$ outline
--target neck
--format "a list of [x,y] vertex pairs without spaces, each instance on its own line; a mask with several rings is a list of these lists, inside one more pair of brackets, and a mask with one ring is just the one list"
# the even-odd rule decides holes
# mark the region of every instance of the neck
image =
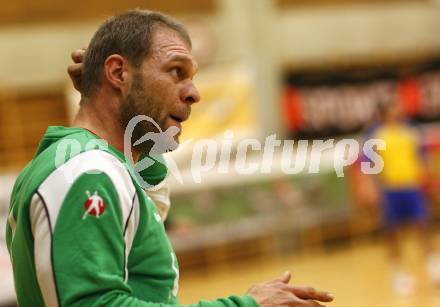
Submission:
[[[110,100],[104,101],[97,99],[89,99],[81,105],[80,109],[73,122],[73,126],[82,128],[88,130],[107,142],[107,143],[123,153],[124,151],[124,130],[117,115],[118,113],[114,111],[115,102]],[[139,154],[133,150],[132,151],[134,161],[138,161]]]

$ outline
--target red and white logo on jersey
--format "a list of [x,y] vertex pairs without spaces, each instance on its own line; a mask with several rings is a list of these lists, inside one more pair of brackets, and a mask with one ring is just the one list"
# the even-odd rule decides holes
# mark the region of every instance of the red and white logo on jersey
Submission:
[[98,218],[104,213],[105,209],[105,204],[103,199],[99,196],[97,191],[96,190],[92,196],[89,191],[85,191],[88,197],[84,205],[84,209],[86,210],[82,218],[84,220],[88,215],[92,215]]

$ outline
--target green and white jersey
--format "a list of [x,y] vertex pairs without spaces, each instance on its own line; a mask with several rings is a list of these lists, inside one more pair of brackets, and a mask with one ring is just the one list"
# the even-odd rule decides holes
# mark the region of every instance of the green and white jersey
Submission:
[[[176,258],[166,234],[160,217],[151,199],[145,194],[131,168],[125,162],[123,154],[103,142],[86,130],[79,128],[49,127],[39,146],[34,158],[19,175],[13,190],[6,232],[7,244],[13,266],[15,285],[19,306],[148,306],[152,307],[179,306],[177,299],[179,270]],[[252,307],[257,306],[255,300],[249,296],[231,297],[209,302],[204,301],[192,306],[209,307],[235,306]]]

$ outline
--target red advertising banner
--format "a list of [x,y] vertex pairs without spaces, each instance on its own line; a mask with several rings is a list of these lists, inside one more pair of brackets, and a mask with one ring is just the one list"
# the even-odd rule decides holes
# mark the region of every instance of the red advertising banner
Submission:
[[346,79],[345,81],[331,82],[326,81],[320,82],[296,81],[293,77],[284,90],[283,101],[284,121],[288,129],[294,134],[312,137],[316,136],[344,134],[358,131],[367,125],[374,117],[377,104],[386,102],[395,101],[401,103],[407,115],[412,118],[423,121],[430,121],[440,119],[440,69],[423,72],[415,75],[398,78],[370,78],[364,81]]

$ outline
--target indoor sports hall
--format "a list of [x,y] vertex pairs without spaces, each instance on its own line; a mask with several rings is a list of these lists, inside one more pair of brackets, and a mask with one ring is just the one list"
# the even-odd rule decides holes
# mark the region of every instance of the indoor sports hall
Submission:
[[191,118],[183,124],[179,149],[165,154],[170,192],[171,206],[164,225],[179,263],[180,277],[178,298],[185,305],[246,292],[252,285],[275,278],[287,270],[292,272],[292,285],[309,285],[334,295],[336,300],[326,305],[337,307],[440,307],[440,0],[143,0],[92,0],[81,2],[46,0],[1,0],[0,8],[0,307],[17,306],[12,266],[6,243],[6,226],[11,223],[9,204],[14,182],[22,169],[33,159],[39,143],[48,126],[70,126],[78,110],[81,94],[74,88],[67,72],[73,50],[86,48],[97,27],[108,17],[135,8],[161,11],[176,18],[186,26],[192,39],[192,53],[199,66],[194,82],[202,99],[192,106]]

